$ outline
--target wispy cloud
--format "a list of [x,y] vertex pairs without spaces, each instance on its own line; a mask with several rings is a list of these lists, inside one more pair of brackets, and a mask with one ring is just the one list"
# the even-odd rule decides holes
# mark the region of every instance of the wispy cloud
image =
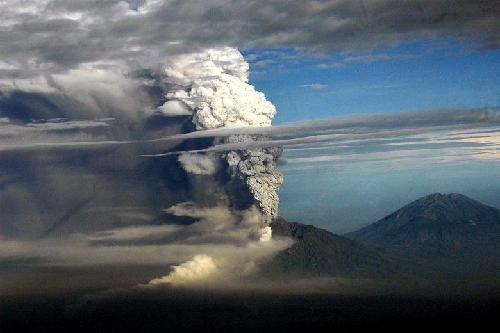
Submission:
[[361,55],[345,57],[338,61],[333,63],[322,63],[318,65],[319,70],[320,69],[343,68],[353,64],[368,64],[378,62],[382,62],[394,60],[401,60],[414,59],[420,56],[417,54],[396,54],[392,55],[388,54],[369,54],[365,55]]
[[270,65],[275,63],[275,61],[271,59],[267,59],[263,60],[260,60],[253,63],[252,64],[253,67],[257,68],[261,68],[266,67]]
[[[72,142],[26,142],[26,141],[0,145],[0,151],[9,151],[23,149],[34,149],[41,148],[48,149],[72,147],[100,147],[122,145],[138,145],[152,149],[160,149],[169,143],[180,142],[184,140],[213,137],[224,137],[240,134],[265,135],[271,138],[267,140],[218,145],[202,150],[193,150],[189,152],[222,151],[274,146],[295,146],[306,143],[339,142],[354,140],[369,140],[377,138],[399,137],[441,131],[476,129],[494,126],[500,124],[500,108],[485,108],[483,109],[447,109],[383,114],[357,115],[316,120],[294,122],[275,126],[259,127],[222,128],[210,130],[197,131],[185,134],[178,134],[154,139],[122,141],[112,140]],[[157,154],[160,156],[180,153],[184,151]]]
[[396,138],[389,138],[370,140],[339,142],[329,142],[318,145],[303,145],[296,149],[285,150],[284,157],[287,163],[283,167],[284,173],[288,170],[298,171],[304,169],[323,167],[332,167],[344,169],[364,167],[371,168],[378,166],[385,168],[410,168],[427,167],[432,164],[459,163],[464,163],[472,161],[500,161],[500,126],[493,129],[486,128],[482,131],[472,130],[459,130],[439,131]]
[[300,85],[300,87],[305,88],[311,89],[314,90],[322,90],[327,88],[328,86],[329,85],[318,83],[309,83],[311,84],[306,84]]

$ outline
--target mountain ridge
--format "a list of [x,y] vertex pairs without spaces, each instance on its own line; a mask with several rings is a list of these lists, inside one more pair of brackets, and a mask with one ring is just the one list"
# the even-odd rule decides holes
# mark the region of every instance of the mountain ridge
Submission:
[[335,276],[363,278],[378,278],[392,276],[398,273],[398,267],[375,249],[361,243],[313,226],[294,222],[287,222],[284,218],[279,218],[272,223],[273,236],[288,237],[292,238],[295,242],[291,247],[279,253],[261,266],[261,274],[268,277],[312,277]]

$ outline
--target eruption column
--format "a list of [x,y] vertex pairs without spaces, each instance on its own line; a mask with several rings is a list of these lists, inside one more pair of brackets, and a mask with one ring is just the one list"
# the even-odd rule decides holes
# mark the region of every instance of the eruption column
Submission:
[[[263,93],[256,91],[254,87],[248,83],[248,77],[249,65],[237,49],[229,47],[205,50],[201,52],[182,55],[169,59],[164,68],[164,81],[174,87],[166,95],[167,103],[174,101],[181,101],[194,111],[192,120],[197,130],[203,130],[223,127],[270,126],[276,110],[273,104],[266,99]],[[228,165],[227,171],[232,181],[241,183],[247,191],[262,214],[264,223],[262,227],[262,241],[270,238],[270,223],[278,215],[278,198],[277,191],[283,180],[282,176],[277,167],[276,162],[281,153],[281,148],[259,148],[246,150],[231,151],[222,155]],[[246,135],[235,135],[227,138],[222,141],[231,143],[261,140],[263,137]]]

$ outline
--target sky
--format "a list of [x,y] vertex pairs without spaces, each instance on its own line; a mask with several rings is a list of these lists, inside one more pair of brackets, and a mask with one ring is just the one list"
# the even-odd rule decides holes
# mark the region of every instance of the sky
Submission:
[[273,102],[279,111],[275,119],[277,123],[308,119],[315,119],[356,113],[395,112],[431,109],[436,108],[461,108],[498,106],[500,102],[500,54],[499,50],[470,50],[466,46],[448,40],[438,47],[429,42],[412,42],[395,48],[376,50],[355,55],[337,56],[313,57],[288,50],[276,50],[270,53],[248,51],[245,57],[256,60],[251,61],[251,82]]
[[[244,54],[251,64],[251,82],[275,104],[278,110],[275,123],[358,114],[387,113],[446,108],[476,108],[498,106],[500,102],[500,52],[496,50],[476,50],[452,40],[442,40],[439,45],[426,41],[409,42],[397,47],[376,50],[354,55],[340,55],[315,57],[288,49],[261,51],[247,50]],[[348,232],[375,221],[421,196],[436,192],[456,192],[463,193],[492,206],[500,207],[500,176],[497,171],[498,163],[487,163],[474,161],[436,165],[424,156],[424,160],[407,163],[404,168],[393,169],[391,156],[374,167],[366,162],[355,161],[341,168],[334,162],[298,170],[283,166],[286,180],[280,191],[281,213],[290,220],[305,221],[339,233]],[[294,156],[285,150],[285,157]],[[464,177],[461,172],[464,168],[468,171]],[[319,172],[322,181],[316,181]]]
[[[458,161],[454,160],[438,163],[426,153],[416,156],[410,156],[407,161],[399,162],[397,157],[384,157],[376,163],[369,161],[350,161],[342,164],[338,161],[321,163],[312,167],[284,165],[285,182],[280,190],[281,210],[289,220],[311,223],[340,234],[356,230],[386,216],[418,198],[431,193],[461,193],[494,207],[499,207],[500,195],[498,157],[491,161],[477,160]],[[321,181],[313,181],[319,177]]]
[[[184,280],[182,273],[200,267],[200,278],[218,280],[251,272],[256,262],[291,245],[287,240],[270,238],[269,221],[278,216],[344,234],[381,218],[418,197],[435,192],[458,192],[500,208],[500,38],[500,7],[497,0],[468,1],[464,0],[270,0],[138,0],[118,1],[0,0],[0,237],[0,279],[8,276],[11,290],[18,280],[16,268],[31,275],[41,267],[149,266],[140,282],[124,275],[121,283]],[[164,275],[175,264],[172,275]]]

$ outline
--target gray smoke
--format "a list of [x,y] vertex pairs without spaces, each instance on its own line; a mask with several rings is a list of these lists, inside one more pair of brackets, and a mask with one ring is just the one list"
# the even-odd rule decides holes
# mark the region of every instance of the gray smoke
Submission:
[[[281,147],[269,147],[246,150],[241,150],[229,151],[224,155],[229,165],[229,172],[232,178],[243,182],[247,187],[262,213],[264,218],[265,224],[269,224],[278,216],[278,210],[279,198],[277,192],[283,181],[283,176],[277,167],[276,162],[282,152]],[[265,138],[261,136],[237,135],[226,138],[227,143],[235,143],[264,140]]]

